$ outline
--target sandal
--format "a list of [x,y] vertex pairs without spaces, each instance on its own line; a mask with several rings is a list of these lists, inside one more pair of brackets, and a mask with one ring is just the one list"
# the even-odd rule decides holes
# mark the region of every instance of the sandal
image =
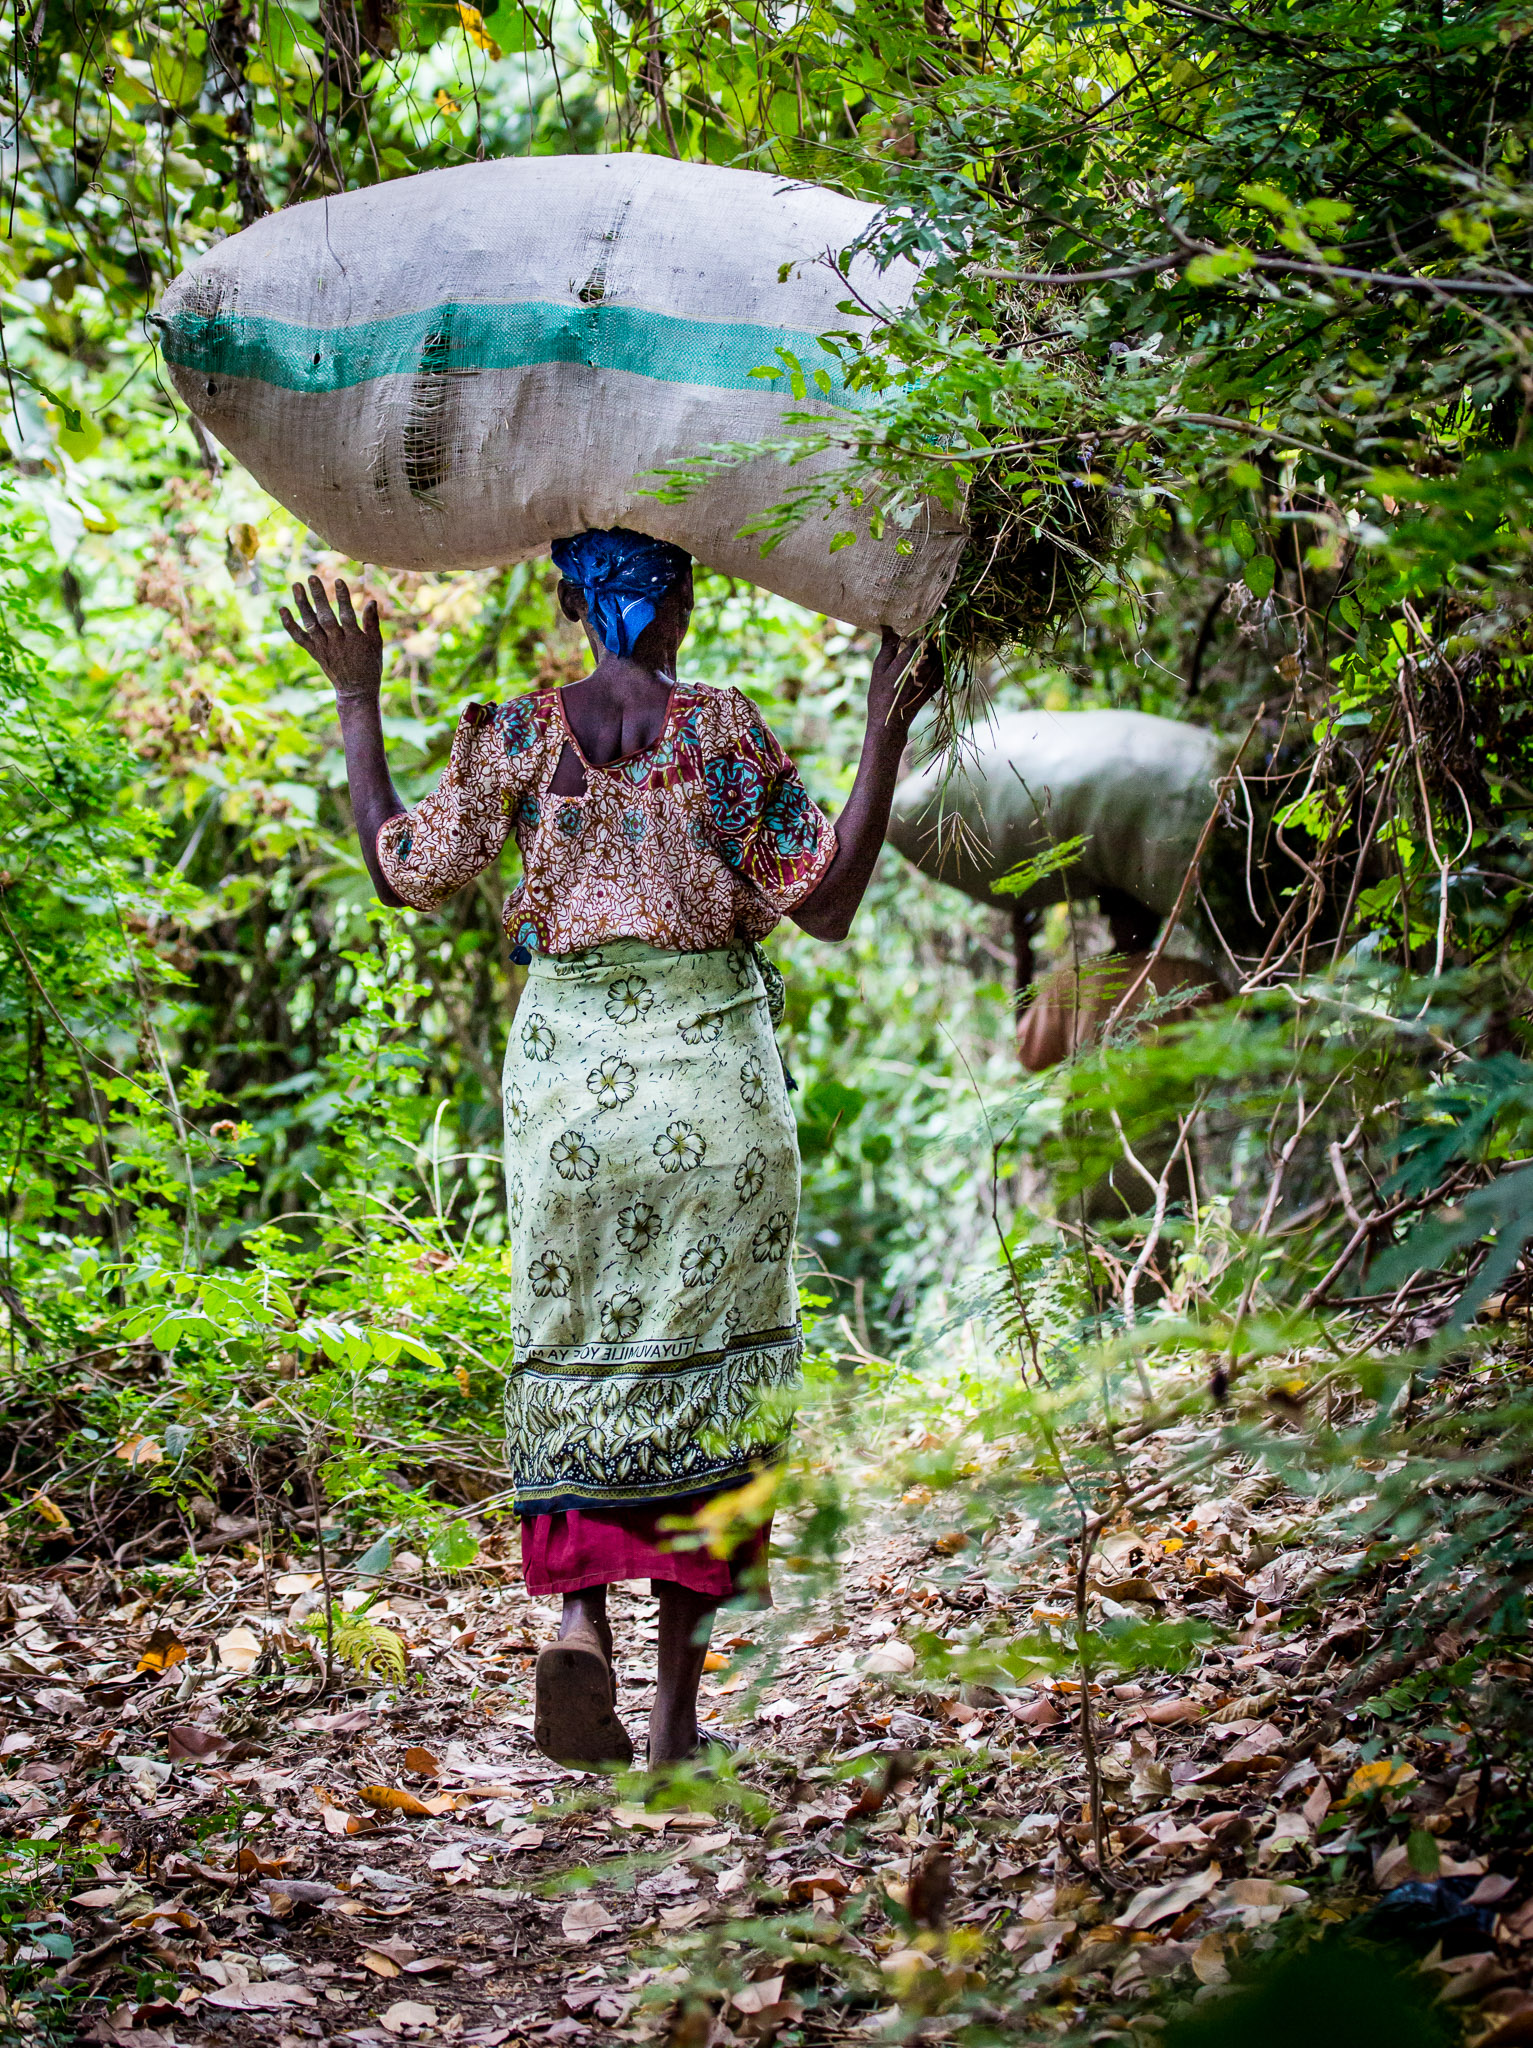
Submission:
[[583,1768],[632,1763],[633,1743],[615,1710],[615,1681],[613,1671],[595,1636],[580,1630],[544,1646],[538,1654],[535,1678],[534,1742],[541,1752],[562,1765]]

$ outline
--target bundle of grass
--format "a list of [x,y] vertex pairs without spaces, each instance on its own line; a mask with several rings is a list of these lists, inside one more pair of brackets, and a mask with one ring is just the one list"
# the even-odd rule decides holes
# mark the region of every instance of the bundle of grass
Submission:
[[1002,470],[998,464],[984,466],[971,488],[965,510],[971,536],[936,622],[945,654],[960,666],[976,667],[1079,607],[1105,569],[1113,548],[1113,519],[1109,494],[1097,483],[1083,479]]

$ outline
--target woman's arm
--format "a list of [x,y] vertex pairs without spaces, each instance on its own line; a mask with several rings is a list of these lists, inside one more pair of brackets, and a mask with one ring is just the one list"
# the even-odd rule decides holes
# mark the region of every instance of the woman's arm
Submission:
[[863,897],[885,837],[902,755],[914,717],[941,687],[944,666],[936,649],[931,647],[912,665],[915,643],[900,640],[891,629],[885,628],[870,682],[864,743],[853,791],[836,822],[837,852],[816,888],[789,914],[810,935],[834,942],[845,938]]
[[283,606],[279,617],[291,638],[316,660],[335,688],[352,808],[365,862],[381,902],[395,908],[404,903],[382,873],[376,852],[379,827],[406,809],[393,786],[386,759],[380,707],[383,644],[376,600],[368,600],[359,626],[346,582],[336,580],[337,619],[318,576],[312,576],[307,593],[301,584],[291,586],[302,624]]

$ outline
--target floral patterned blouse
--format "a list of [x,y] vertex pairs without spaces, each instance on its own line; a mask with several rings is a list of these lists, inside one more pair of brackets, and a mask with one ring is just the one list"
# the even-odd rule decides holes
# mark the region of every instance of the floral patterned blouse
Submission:
[[[600,767],[585,760],[555,688],[496,705],[465,708],[442,782],[421,804],[385,822],[378,833],[379,866],[403,902],[429,911],[491,864],[514,831],[525,875],[504,906],[504,926],[517,946],[556,956],[627,937],[679,952],[703,951],[763,937],[819,883],[836,850],[835,828],[810,798],[788,756],[741,691],[678,681],[661,735],[652,745]],[[580,796],[551,795],[549,787],[566,743],[584,770],[586,789]]]

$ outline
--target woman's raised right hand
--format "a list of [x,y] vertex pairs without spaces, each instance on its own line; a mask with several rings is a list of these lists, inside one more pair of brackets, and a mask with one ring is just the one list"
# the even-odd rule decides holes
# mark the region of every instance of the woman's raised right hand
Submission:
[[381,688],[383,643],[376,600],[368,599],[359,625],[347,584],[338,578],[335,585],[336,611],[332,607],[319,576],[310,576],[307,592],[299,582],[291,586],[299,617],[297,621],[285,606],[279,609],[280,618],[291,639],[314,658],[334,686],[338,701],[376,701]]

